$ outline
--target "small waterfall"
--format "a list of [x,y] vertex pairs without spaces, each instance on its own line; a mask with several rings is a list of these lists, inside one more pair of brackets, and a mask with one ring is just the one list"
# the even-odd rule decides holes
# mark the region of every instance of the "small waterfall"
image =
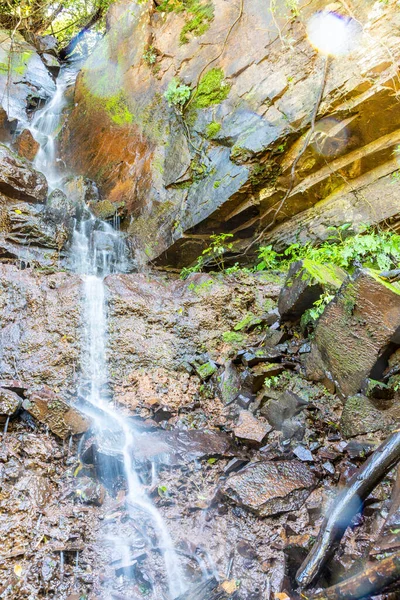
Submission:
[[[161,515],[145,493],[133,463],[135,447],[135,430],[126,418],[113,405],[108,392],[108,376],[106,356],[107,319],[104,278],[111,273],[126,271],[126,252],[119,233],[109,225],[89,216],[89,219],[77,223],[74,231],[71,252],[73,270],[84,278],[84,307],[85,351],[82,367],[84,381],[81,387],[84,391],[85,400],[92,406],[101,410],[101,415],[94,420],[99,435],[105,430],[117,431],[116,439],[123,458],[127,489],[126,504],[133,519],[139,510],[149,520],[157,536],[159,547],[163,554],[170,598],[175,598],[185,591],[185,587],[178,560],[172,541]],[[129,563],[129,542],[122,539],[116,542],[116,550],[120,551],[126,563]],[[108,465],[102,465],[105,470]],[[106,423],[103,415],[107,416]]]
[[[184,593],[187,587],[181,571],[180,565],[172,540],[161,515],[147,495],[134,466],[135,440],[136,432],[128,419],[114,407],[109,389],[109,382],[106,353],[107,343],[107,301],[104,280],[110,274],[127,272],[129,268],[128,251],[122,235],[119,231],[119,218],[115,216],[113,226],[96,218],[87,209],[75,223],[70,250],[69,264],[72,271],[80,275],[83,281],[83,292],[82,321],[84,325],[84,341],[81,365],[80,396],[84,401],[93,420],[95,433],[101,437],[102,433],[112,431],[122,457],[126,484],[126,506],[132,522],[139,521],[137,528],[142,523],[151,526],[157,539],[157,545],[163,556],[165,566],[166,588],[163,593],[168,600],[172,600]],[[59,129],[62,112],[66,104],[65,90],[76,75],[76,70],[66,67],[61,72],[54,96],[42,110],[38,111],[29,127],[40,147],[33,165],[45,174],[49,183],[49,188],[62,187],[62,177],[57,167],[57,151],[55,138]],[[121,533],[120,539],[113,539],[115,553],[120,555],[124,564],[130,561],[130,539],[125,539]],[[64,569],[64,555],[60,554],[60,571],[62,576]],[[155,589],[151,600],[161,600]],[[137,531],[132,524],[132,534]],[[107,471],[107,463],[101,466]]]
[[67,103],[65,92],[68,86],[72,84],[76,77],[77,73],[77,69],[73,67],[64,67],[61,71],[56,83],[56,90],[53,96],[43,109],[36,112],[32,121],[28,126],[34,138],[40,145],[33,164],[34,168],[41,172],[46,176],[49,186],[50,191],[56,187],[60,182],[62,178],[58,165],[60,160],[57,156],[56,138],[60,124],[61,115]]

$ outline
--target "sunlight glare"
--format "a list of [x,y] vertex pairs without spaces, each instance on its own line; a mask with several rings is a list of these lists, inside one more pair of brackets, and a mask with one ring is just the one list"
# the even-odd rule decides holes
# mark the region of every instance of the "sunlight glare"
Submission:
[[312,46],[324,55],[342,56],[348,54],[355,48],[359,32],[359,28],[356,22],[352,19],[333,12],[317,12],[309,21],[307,28],[308,38]]

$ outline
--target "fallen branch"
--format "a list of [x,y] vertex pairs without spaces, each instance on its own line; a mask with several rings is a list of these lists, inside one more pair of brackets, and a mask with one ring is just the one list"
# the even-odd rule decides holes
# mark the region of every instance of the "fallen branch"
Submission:
[[305,599],[310,600],[354,600],[364,598],[369,598],[384,592],[400,579],[400,550],[390,556],[378,562],[370,563],[364,571],[336,585],[315,594],[301,596]]
[[328,514],[323,523],[318,537],[311,551],[297,572],[296,579],[301,587],[305,587],[311,584],[320,573],[325,564],[332,554],[352,519],[362,508],[362,503],[383,478],[397,463],[400,459],[400,430],[391,434],[376,450],[352,478],[348,486],[339,496],[328,510]]
[[72,53],[88,31],[103,17],[105,9],[103,6],[100,6],[96,12],[91,16],[89,20],[82,28],[70,41],[67,45],[59,51],[59,59],[63,60],[67,59]]

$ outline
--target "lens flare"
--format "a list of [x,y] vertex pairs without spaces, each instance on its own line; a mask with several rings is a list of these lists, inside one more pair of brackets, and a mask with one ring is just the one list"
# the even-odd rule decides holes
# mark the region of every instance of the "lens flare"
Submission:
[[324,55],[343,56],[353,51],[357,44],[361,29],[357,22],[352,19],[333,12],[324,12],[322,11],[315,14],[309,21],[307,27],[308,38],[312,46]]

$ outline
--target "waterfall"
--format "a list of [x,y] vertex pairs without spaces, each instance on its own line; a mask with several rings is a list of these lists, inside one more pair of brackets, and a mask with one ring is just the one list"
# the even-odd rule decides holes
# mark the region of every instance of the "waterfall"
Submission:
[[[71,270],[81,276],[83,283],[83,295],[82,316],[84,339],[81,366],[80,396],[89,409],[95,434],[99,436],[108,431],[115,432],[114,439],[122,456],[126,487],[126,506],[133,523],[137,517],[153,528],[165,565],[166,586],[165,597],[172,600],[186,591],[186,586],[172,540],[161,515],[146,493],[134,465],[135,441],[137,434],[128,419],[114,407],[110,393],[106,351],[107,347],[107,298],[104,280],[109,275],[128,271],[127,250],[122,235],[118,230],[118,219],[114,220],[114,227],[96,218],[87,210],[76,221],[72,236],[69,261]],[[30,128],[40,147],[35,163],[36,168],[41,169],[48,178],[50,187],[63,187],[57,165],[55,136],[59,126],[60,116],[65,105],[65,91],[72,75],[67,71],[61,73],[54,97],[35,117]],[[123,563],[130,563],[130,542],[122,536],[114,541],[115,552],[121,554]],[[107,463],[100,466],[107,471]],[[156,600],[160,600],[159,596],[150,596]]]

